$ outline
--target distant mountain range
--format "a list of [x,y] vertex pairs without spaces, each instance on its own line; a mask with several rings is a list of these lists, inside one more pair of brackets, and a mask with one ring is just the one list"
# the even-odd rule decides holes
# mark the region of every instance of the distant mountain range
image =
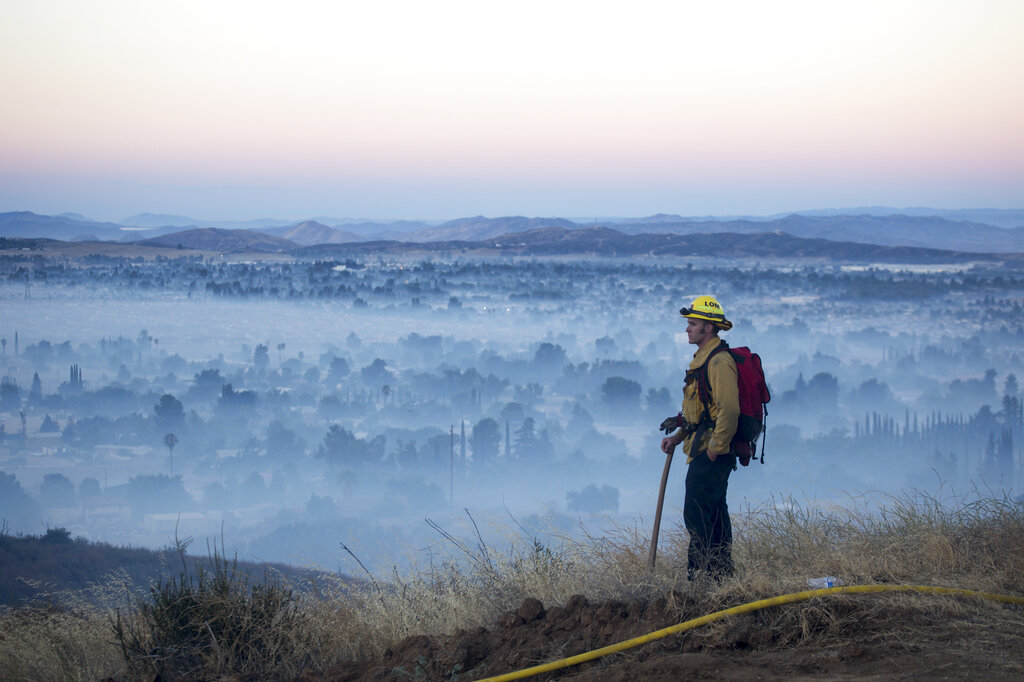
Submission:
[[799,237],[783,232],[740,233],[730,232],[682,234],[654,233],[630,234],[604,227],[565,228],[555,226],[505,234],[486,240],[453,240],[422,242],[386,240],[338,242],[303,246],[285,238],[250,230],[226,230],[218,228],[198,228],[131,243],[97,242],[69,242],[41,239],[0,237],[0,250],[51,253],[70,258],[93,254],[136,257],[170,249],[181,255],[202,254],[270,254],[301,258],[340,259],[386,254],[416,256],[582,256],[605,257],[647,256],[736,258],[766,260],[862,263],[963,263],[979,261],[1024,261],[1024,252],[999,254],[871,244]]
[[903,246],[964,251],[1014,253],[1024,251],[1024,228],[1003,228],[981,223],[957,222],[935,217],[897,215],[881,216],[857,215],[841,215],[820,217],[793,214],[768,221],[742,220],[671,221],[663,219],[657,222],[638,222],[615,226],[631,234],[654,233],[692,234],[728,232],[749,234],[779,231],[803,238],[837,240],[892,246]]
[[[956,211],[925,209],[904,209],[922,215],[886,214],[883,208],[799,212],[775,217],[719,217],[697,218],[660,214],[639,218],[609,218],[601,221],[513,216],[493,218],[475,216],[438,223],[423,221],[365,222],[327,218],[290,222],[267,219],[212,224],[182,216],[141,214],[116,223],[94,221],[77,214],[46,216],[28,212],[0,213],[0,237],[52,238],[67,241],[101,241],[134,242],[163,246],[180,244],[185,248],[228,250],[227,245],[250,242],[267,251],[284,251],[295,247],[389,241],[408,243],[479,242],[546,228],[574,231],[603,227],[625,235],[671,235],[784,233],[795,237],[893,247],[912,247],[974,253],[1024,253],[1024,210],[975,209]],[[260,237],[279,237],[286,243]],[[237,234],[241,232],[252,232],[252,238]],[[200,230],[220,230],[201,235]],[[196,247],[186,244],[196,239]]]
[[476,241],[457,240],[424,242],[377,241],[340,244],[323,244],[299,248],[292,253],[300,257],[334,258],[382,253],[486,254],[552,256],[584,255],[609,257],[650,256],[787,259],[808,259],[843,262],[916,263],[955,263],[1006,258],[1023,259],[1024,254],[992,254],[901,246],[889,246],[812,238],[804,238],[781,232],[740,233],[728,232],[683,234],[655,233],[630,234],[604,227],[588,227],[572,229],[561,227],[544,227],[522,232],[510,233],[491,239]]

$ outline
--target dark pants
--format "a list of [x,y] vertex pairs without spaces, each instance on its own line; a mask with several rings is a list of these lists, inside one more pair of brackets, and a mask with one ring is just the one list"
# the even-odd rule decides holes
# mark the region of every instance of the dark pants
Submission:
[[690,580],[696,579],[701,571],[716,580],[731,574],[733,570],[731,555],[732,531],[726,499],[728,480],[736,461],[735,455],[720,455],[713,462],[702,452],[689,464],[685,482],[685,495],[683,513],[684,523],[689,535],[688,562],[687,573]]

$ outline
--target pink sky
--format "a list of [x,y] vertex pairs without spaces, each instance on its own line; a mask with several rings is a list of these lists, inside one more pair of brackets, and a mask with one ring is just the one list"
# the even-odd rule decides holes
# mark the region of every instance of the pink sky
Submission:
[[450,218],[465,215],[533,215],[760,214],[807,208],[869,205],[1010,208],[1024,205],[1024,2],[758,2],[438,2],[146,3],[141,2],[6,2],[0,36],[0,210],[75,211],[106,220],[144,211],[222,218],[333,216]]

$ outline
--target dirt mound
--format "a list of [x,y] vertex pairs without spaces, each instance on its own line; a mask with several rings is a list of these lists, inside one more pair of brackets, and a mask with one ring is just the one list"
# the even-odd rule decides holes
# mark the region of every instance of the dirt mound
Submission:
[[[859,679],[899,677],[903,679],[1021,679],[1024,675],[1024,616],[1019,608],[1011,628],[995,615],[1002,606],[962,619],[936,614],[938,618],[921,617],[920,608],[892,614],[881,623],[869,623],[854,599],[834,603],[832,610],[804,609],[799,616],[747,614],[719,622],[718,626],[675,635],[591,662],[531,678],[537,680],[560,678],[609,681],[700,679],[716,680],[795,679]],[[322,679],[336,681],[395,680],[473,680],[518,670],[571,656],[655,631],[679,622],[677,612],[662,598],[648,604],[611,602],[596,604],[577,594],[563,606],[547,609],[536,599],[525,599],[518,609],[502,614],[493,627],[465,630],[446,637],[411,636],[396,644],[380,662],[343,665],[327,671]],[[817,635],[838,628],[841,635],[823,638]],[[993,630],[996,621],[1003,627]]]

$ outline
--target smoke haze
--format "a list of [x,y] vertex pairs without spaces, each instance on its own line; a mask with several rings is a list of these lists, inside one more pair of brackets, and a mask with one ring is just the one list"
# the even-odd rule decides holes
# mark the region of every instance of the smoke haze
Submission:
[[[1023,272],[1002,264],[954,267],[791,266],[703,260],[599,259],[428,259],[237,263],[196,259],[50,261],[26,256],[6,256],[0,265],[2,359],[0,512],[8,532],[37,533],[59,525],[92,540],[163,548],[179,536],[220,537],[241,557],[352,572],[358,570],[342,543],[375,573],[431,560],[444,532],[483,536],[499,547],[503,531],[555,537],[646,522],[653,512],[662,465],[658,423],[679,410],[684,371],[692,355],[677,309],[702,293],[715,294],[736,326],[723,338],[761,354],[771,390],[765,464],[754,462],[730,479],[733,510],[796,499],[846,506],[917,487],[936,492],[978,486],[1020,496],[1022,426],[1018,378],[1024,375]],[[680,517],[685,463],[677,458],[666,502],[667,518]]]

